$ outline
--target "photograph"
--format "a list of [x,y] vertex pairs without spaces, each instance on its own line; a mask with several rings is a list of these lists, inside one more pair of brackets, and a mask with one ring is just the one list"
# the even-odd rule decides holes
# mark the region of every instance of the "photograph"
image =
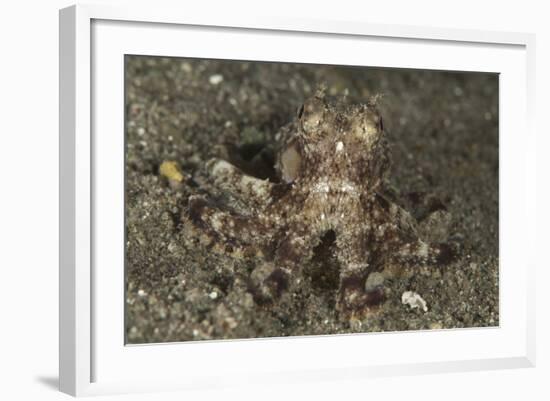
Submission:
[[267,61],[184,58],[126,54],[124,59],[125,211],[125,344],[153,343],[477,328],[499,326],[499,73],[292,63]]

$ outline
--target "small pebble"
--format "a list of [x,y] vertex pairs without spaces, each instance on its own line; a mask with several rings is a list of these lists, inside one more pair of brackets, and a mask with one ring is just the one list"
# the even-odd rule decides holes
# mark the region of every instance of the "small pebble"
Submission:
[[384,282],[384,276],[379,272],[372,272],[374,273],[370,273],[365,283],[365,291],[369,292],[377,288],[382,286]]
[[139,291],[138,289],[138,296],[143,297],[147,295],[147,294],[144,290],[140,289]]
[[216,85],[220,84],[223,80],[224,79],[222,75],[220,74],[214,74],[209,77],[209,80],[210,84],[215,85]]
[[225,317],[225,322],[227,325],[229,329],[233,329],[237,327],[238,325],[237,321],[232,317],[227,317],[226,319]]
[[172,189],[177,189],[181,188],[182,184],[186,177],[182,173],[179,168],[176,162],[172,161],[163,161],[159,168],[159,174],[167,179],[169,184]]
[[362,328],[362,321],[356,318],[351,318],[349,321],[350,328],[355,331],[363,329]]
[[439,322],[434,322],[429,324],[429,328],[432,330],[441,330],[443,327],[441,323]]
[[173,161],[163,161],[159,168],[159,173],[163,176],[170,180],[178,182],[182,182],[185,178],[179,169],[177,163]]
[[218,295],[216,291],[212,291],[209,295],[209,297],[213,300],[217,299]]

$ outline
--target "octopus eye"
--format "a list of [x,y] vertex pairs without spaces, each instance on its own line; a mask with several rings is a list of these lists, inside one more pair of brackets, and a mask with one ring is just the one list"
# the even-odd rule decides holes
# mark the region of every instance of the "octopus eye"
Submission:
[[298,115],[301,126],[305,132],[314,133],[319,127],[322,123],[324,118],[326,108],[325,106],[324,99],[314,97],[305,101],[299,111]]
[[302,104],[298,111],[298,118],[301,119],[303,114],[304,109],[304,105]]
[[385,131],[384,130],[383,120],[381,116],[379,119],[379,127],[381,131]]

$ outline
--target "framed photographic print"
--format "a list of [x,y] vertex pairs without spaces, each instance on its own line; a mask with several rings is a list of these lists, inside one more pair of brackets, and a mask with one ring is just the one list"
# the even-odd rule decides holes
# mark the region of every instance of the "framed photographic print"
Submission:
[[75,395],[199,388],[278,381],[317,380],[530,366],[534,364],[534,283],[531,247],[534,230],[534,134],[531,129],[534,76],[533,35],[335,22],[199,16],[140,9],[114,9],[102,6],[73,6],[60,12],[60,204],[60,390]]

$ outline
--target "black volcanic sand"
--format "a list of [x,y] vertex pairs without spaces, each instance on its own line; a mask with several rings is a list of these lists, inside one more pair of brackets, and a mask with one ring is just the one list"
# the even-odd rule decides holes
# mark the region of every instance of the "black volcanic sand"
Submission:
[[[126,176],[126,290],[127,342],[134,343],[262,337],[495,326],[499,325],[498,255],[498,75],[482,73],[453,73],[429,71],[216,61],[128,56],[126,60],[126,137],[127,141]],[[452,238],[463,246],[457,261],[444,268],[420,268],[402,276],[386,279],[387,299],[376,312],[359,319],[342,318],[335,309],[338,268],[327,247],[312,261],[304,261],[304,275],[296,292],[284,294],[274,305],[258,306],[247,291],[247,279],[258,260],[235,260],[228,256],[215,254],[187,239],[179,219],[190,194],[209,189],[186,185],[174,190],[158,172],[162,161],[177,161],[185,174],[195,175],[211,156],[246,160],[271,143],[277,130],[292,119],[301,103],[321,81],[327,83],[329,95],[349,93],[350,101],[364,101],[374,94],[382,94],[381,107],[393,154],[391,184],[401,194],[423,191],[439,196],[452,214]],[[402,304],[401,295],[406,291],[415,291],[427,302],[428,312]]]

